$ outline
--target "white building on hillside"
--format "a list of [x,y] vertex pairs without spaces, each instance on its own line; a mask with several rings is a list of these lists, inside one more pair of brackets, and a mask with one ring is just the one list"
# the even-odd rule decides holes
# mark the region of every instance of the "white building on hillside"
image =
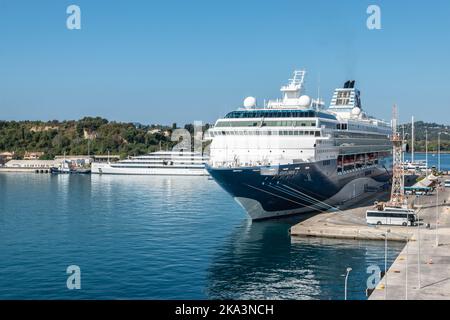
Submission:
[[63,160],[9,160],[5,165],[6,168],[13,168],[34,169],[48,169],[52,167],[56,167],[60,166]]

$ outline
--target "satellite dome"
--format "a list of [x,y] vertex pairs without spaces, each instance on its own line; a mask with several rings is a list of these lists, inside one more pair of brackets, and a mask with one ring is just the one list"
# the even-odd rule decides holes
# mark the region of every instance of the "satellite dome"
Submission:
[[358,116],[361,114],[361,109],[358,107],[354,107],[351,112],[353,114],[351,115]]
[[305,95],[304,95],[299,98],[299,105],[302,107],[307,107],[311,105],[311,98],[309,96]]
[[250,97],[245,98],[243,104],[245,108],[252,108],[256,106],[256,98],[254,97],[248,96]]

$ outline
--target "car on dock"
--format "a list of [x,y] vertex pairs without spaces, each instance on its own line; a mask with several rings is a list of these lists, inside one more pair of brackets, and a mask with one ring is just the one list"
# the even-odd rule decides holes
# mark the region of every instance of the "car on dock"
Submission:
[[372,225],[386,225],[413,226],[418,223],[417,215],[413,209],[387,207],[382,210],[366,210],[366,220],[367,224]]

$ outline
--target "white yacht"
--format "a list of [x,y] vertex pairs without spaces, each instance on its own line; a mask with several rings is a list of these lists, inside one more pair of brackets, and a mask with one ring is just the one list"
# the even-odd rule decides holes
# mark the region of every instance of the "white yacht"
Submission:
[[131,157],[127,159],[114,162],[93,162],[91,169],[93,174],[113,174],[136,175],[187,175],[194,176],[209,175],[205,168],[205,164],[208,160],[208,157],[197,152],[177,151],[158,151],[146,155]]

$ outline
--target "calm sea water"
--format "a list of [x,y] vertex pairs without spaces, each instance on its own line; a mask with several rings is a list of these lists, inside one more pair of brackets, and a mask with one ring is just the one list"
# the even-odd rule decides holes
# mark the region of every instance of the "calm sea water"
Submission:
[[[288,232],[288,228],[303,218],[251,223],[242,209],[213,181],[205,177],[107,176],[82,176],[0,173],[0,299],[269,299],[342,299],[344,295],[344,274],[347,267],[353,268],[349,278],[349,299],[365,299],[366,268],[373,264],[384,267],[384,243],[309,239],[292,242]],[[70,265],[78,265],[81,269],[81,290],[68,290],[66,268]],[[404,245],[391,243],[389,249],[390,263]]]

